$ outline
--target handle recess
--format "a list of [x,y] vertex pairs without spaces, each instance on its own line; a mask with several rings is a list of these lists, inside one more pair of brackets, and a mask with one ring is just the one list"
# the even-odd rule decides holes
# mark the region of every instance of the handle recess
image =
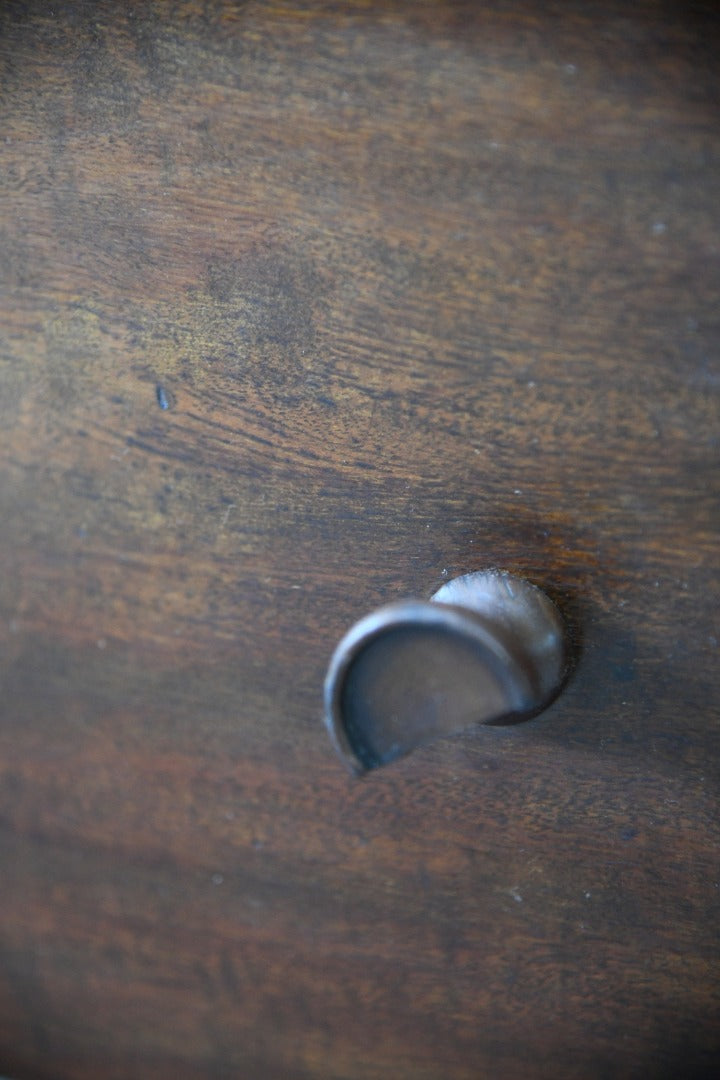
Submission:
[[538,587],[506,572],[493,570],[463,575],[443,585],[429,601],[405,600],[384,606],[360,620],[342,639],[331,660],[325,683],[325,722],[339,755],[354,773],[361,773],[399,758],[431,739],[467,728],[476,723],[510,723],[536,714],[556,696],[566,672],[565,624],[556,606]]

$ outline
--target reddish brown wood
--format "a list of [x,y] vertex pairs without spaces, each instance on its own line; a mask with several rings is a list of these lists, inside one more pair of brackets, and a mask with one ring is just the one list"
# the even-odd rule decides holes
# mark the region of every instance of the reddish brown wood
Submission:
[[[711,1075],[720,1051],[718,484],[720,233],[717,18],[713,4],[367,3],[188,3],[5,3],[0,9],[0,406],[4,435],[0,449],[0,840],[3,889],[0,925],[0,1071],[30,1078],[369,1078],[666,1077]],[[345,775],[321,726],[321,682],[331,649],[353,620],[389,598],[430,595],[447,576],[492,565],[522,573],[552,592],[572,622],[578,659],[571,685],[545,715],[513,729],[479,730],[438,742],[359,782]]]

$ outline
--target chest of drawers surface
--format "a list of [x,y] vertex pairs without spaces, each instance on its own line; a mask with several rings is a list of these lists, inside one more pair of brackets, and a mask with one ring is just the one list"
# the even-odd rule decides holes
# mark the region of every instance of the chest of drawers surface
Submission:
[[[714,5],[538,3],[6,3],[0,12],[0,681],[0,857],[0,1070],[19,1078],[288,1078],[328,1080],[709,1076],[718,1057],[720,990],[718,506],[720,229],[718,23]],[[500,566],[545,587],[570,622],[575,666],[565,691],[545,714],[514,728],[469,730],[356,781],[338,763],[320,722],[322,677],[335,642],[353,621],[386,600],[429,595],[454,574]]]

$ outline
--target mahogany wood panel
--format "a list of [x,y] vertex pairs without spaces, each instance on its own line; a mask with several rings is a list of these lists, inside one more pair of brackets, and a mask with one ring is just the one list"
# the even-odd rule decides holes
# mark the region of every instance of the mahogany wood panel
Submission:
[[[0,6],[0,866],[0,1070],[21,1078],[289,1078],[327,1080],[712,1076],[720,1055],[719,594],[720,96],[715,4],[537,2],[59,3]],[[572,621],[576,665],[568,688],[545,715],[511,729],[479,729],[434,744],[358,782],[343,771],[320,724],[321,679],[334,644],[354,620],[388,599],[429,595],[449,576],[494,565],[522,574],[551,591]]]

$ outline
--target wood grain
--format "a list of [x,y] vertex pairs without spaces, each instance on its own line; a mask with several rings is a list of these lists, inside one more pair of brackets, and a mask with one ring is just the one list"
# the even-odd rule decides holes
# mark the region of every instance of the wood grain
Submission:
[[[718,21],[715,5],[541,3],[100,3],[4,3],[0,9],[0,553],[0,841],[3,875],[0,927],[0,1070],[21,1078],[316,1078],[326,1080],[711,1076],[720,1056],[720,729],[718,647],[720,180]],[[451,575],[491,565],[524,574],[556,596],[572,623],[577,661],[572,682],[550,710],[530,723],[442,740],[359,782],[345,775],[320,724],[320,685],[333,645],[354,620],[389,598],[428,595]]]

